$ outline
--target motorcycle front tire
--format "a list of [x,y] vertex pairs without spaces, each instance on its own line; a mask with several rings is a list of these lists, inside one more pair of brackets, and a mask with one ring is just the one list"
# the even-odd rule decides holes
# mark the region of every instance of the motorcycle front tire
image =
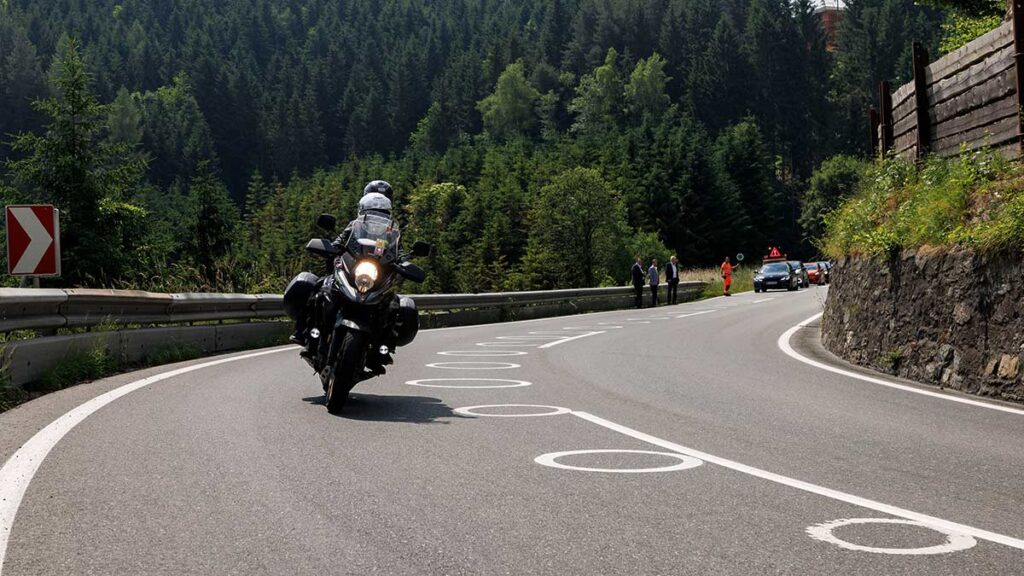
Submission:
[[350,391],[358,381],[357,379],[364,367],[366,351],[366,335],[356,331],[347,331],[344,336],[339,350],[338,357],[328,383],[326,394],[326,406],[329,413],[334,414],[339,414],[347,401]]

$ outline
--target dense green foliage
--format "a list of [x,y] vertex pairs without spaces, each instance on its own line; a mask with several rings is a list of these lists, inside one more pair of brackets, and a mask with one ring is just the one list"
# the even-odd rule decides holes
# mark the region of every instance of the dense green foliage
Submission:
[[1024,248],[1024,172],[1020,166],[986,150],[963,153],[958,159],[932,158],[920,165],[899,159],[880,160],[867,169],[855,194],[843,202],[840,208],[826,217],[825,252],[833,258],[849,254],[881,254],[905,248],[957,245],[973,247],[985,252]]
[[[8,0],[0,2],[0,128],[0,148],[4,198],[55,201],[69,222],[65,283],[170,289],[278,290],[297,270],[314,266],[300,251],[321,210],[349,217],[364,182],[381,177],[395,185],[408,237],[437,243],[426,291],[458,291],[624,282],[632,252],[649,257],[677,253],[685,266],[718,263],[726,253],[760,254],[770,242],[796,248],[801,241],[801,200],[815,166],[836,153],[866,153],[865,109],[874,102],[879,80],[907,81],[912,39],[936,52],[944,13],[908,0],[848,0],[834,52],[827,52],[812,0],[402,0],[235,0],[224,2]],[[69,136],[61,127],[81,113],[87,130]]]
[[839,155],[824,162],[812,176],[801,206],[800,224],[805,235],[805,240],[812,243],[823,236],[825,217],[840,206],[841,202],[854,193],[867,167],[867,162],[850,156]]

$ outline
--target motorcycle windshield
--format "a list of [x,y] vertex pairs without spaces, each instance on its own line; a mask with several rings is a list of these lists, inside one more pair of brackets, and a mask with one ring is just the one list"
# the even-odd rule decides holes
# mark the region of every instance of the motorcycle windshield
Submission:
[[386,217],[366,214],[357,218],[352,224],[347,250],[357,258],[369,256],[377,259],[383,263],[389,263],[398,259],[400,234],[399,226],[397,222]]

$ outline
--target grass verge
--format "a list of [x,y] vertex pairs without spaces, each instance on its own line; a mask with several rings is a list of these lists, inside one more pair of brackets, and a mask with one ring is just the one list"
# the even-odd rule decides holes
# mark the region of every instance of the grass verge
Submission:
[[855,193],[825,219],[826,231],[820,247],[832,259],[848,255],[875,255],[924,246],[964,246],[986,253],[1024,247],[1024,166],[985,149],[963,153],[959,158],[947,159],[932,157],[919,164],[896,158],[879,161],[870,167]]
[[[720,268],[689,269],[680,273],[680,281],[698,281],[706,283],[699,299],[715,297],[723,295],[723,280],[721,276]],[[736,293],[752,291],[753,287],[754,267],[746,265],[734,267],[731,289],[731,293]]]

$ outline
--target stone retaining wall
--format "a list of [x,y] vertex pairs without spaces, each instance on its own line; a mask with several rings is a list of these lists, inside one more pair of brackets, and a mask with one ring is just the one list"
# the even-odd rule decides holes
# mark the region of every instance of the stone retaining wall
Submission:
[[907,378],[971,393],[1024,402],[1024,253],[982,256],[970,250],[921,248],[885,257],[870,258],[850,257],[837,262],[822,323],[823,344],[832,352],[849,361]]

